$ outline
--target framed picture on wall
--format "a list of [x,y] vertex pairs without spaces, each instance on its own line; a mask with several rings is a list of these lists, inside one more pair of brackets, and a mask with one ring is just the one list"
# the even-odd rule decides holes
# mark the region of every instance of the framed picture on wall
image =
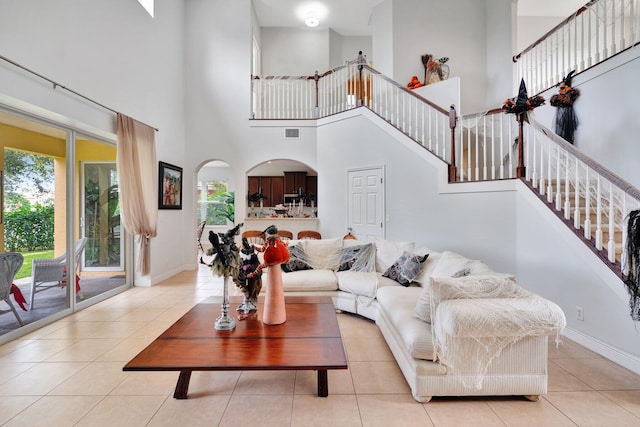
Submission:
[[159,202],[158,209],[182,209],[182,196],[183,168],[160,161],[159,164]]

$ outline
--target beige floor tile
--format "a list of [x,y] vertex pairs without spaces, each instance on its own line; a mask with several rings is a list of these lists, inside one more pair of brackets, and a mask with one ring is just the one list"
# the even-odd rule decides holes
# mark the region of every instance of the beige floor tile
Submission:
[[582,381],[581,381],[575,376],[568,372],[563,368],[557,365],[554,360],[548,360],[548,391],[589,391],[594,389]]
[[565,337],[559,337],[560,342],[556,344],[556,336],[549,336],[549,344],[548,355],[549,359],[564,358],[600,358],[601,356],[594,352],[589,350],[569,339]]
[[325,397],[320,397],[308,395],[298,395],[294,397],[291,419],[291,427],[312,427],[339,426],[343,427],[356,426],[362,426],[358,407],[358,403],[354,395],[336,395]]
[[130,338],[124,339],[110,349],[99,356],[96,360],[101,361],[116,361],[123,362],[123,365],[134,357],[151,343],[156,338],[150,337],[148,338],[136,338],[138,339]]
[[30,362],[24,363],[17,362],[13,363],[0,363],[0,384],[2,384],[24,372],[29,369],[36,366],[36,362]]
[[168,397],[164,396],[106,396],[85,416],[74,426],[79,427],[136,427],[145,426],[152,418]]
[[410,393],[410,389],[398,366],[395,362],[350,362],[349,367],[353,379],[355,390],[357,394],[385,394],[389,393],[398,394],[403,394]]
[[87,362],[62,362],[50,363],[42,362],[11,379],[0,386],[0,395],[4,396],[35,395],[44,395],[65,381],[80,370],[87,366]]
[[[354,394],[355,392],[352,378],[349,370],[328,370],[328,389],[329,395],[346,394]],[[295,385],[295,394],[304,394],[317,395],[317,371],[305,371],[297,371]]]
[[126,378],[109,394],[114,395],[136,395],[140,396],[157,395],[172,395],[176,385],[179,375],[179,371],[156,372],[154,371],[144,372],[128,372]]
[[34,340],[20,339],[15,339],[17,340],[10,341],[0,346],[0,359],[9,353],[13,352],[19,348],[34,342]]
[[102,321],[100,322],[73,322],[58,330],[48,335],[47,338],[70,339],[108,338],[127,338],[145,325],[145,322],[132,322],[120,321],[106,322]]
[[19,427],[28,426],[32,427],[73,426],[97,404],[103,398],[100,396],[44,396],[20,414],[4,425],[8,427]]
[[291,417],[293,402],[293,395],[240,395],[234,394],[231,398],[220,423],[218,427],[229,427],[248,426],[273,427],[278,426],[287,427],[291,426]]
[[166,320],[165,315],[163,315],[163,319],[148,323],[139,329],[130,336],[130,338],[157,338],[171,326],[172,326],[175,320]]
[[294,391],[296,371],[243,371],[240,376],[234,393],[239,395],[248,394],[279,394],[292,395]]
[[47,359],[48,362],[61,362],[84,361],[93,361],[106,352],[110,350],[123,340],[120,339],[81,339],[60,351]]
[[37,340],[33,340],[26,345],[18,348],[14,351],[6,354],[0,359],[0,363],[15,362],[38,362],[43,361],[74,344],[78,340],[72,339],[41,339]]
[[240,371],[196,371],[192,373],[190,381],[188,393],[188,399],[206,396],[217,395],[229,395],[233,393],[241,373]]
[[578,425],[582,427],[598,426],[637,427],[640,423],[640,419],[601,393],[596,391],[589,392],[553,392],[546,394],[545,399],[547,400]]
[[81,396],[88,395],[99,395],[103,396],[108,394],[112,391],[128,377],[128,373],[122,371],[122,364],[115,362],[93,362],[69,378],[50,392],[49,395],[77,395]]
[[604,395],[639,418],[640,418],[640,390],[635,390],[633,391],[608,391],[600,392]]
[[5,425],[5,423],[23,411],[39,399],[40,399],[40,396],[3,396],[0,400],[0,425]]
[[158,411],[147,425],[147,427],[171,427],[182,426],[195,427],[202,426],[204,427],[217,426],[221,419],[230,399],[231,395],[209,396],[196,397],[191,396],[187,399],[178,399],[168,398],[163,404]]
[[159,318],[168,309],[164,308],[148,308],[146,303],[145,305],[138,307],[136,310],[127,312],[117,319],[117,321],[129,321],[140,322],[138,321],[148,322],[153,321]]
[[71,320],[77,322],[92,322],[111,321],[115,321],[123,316],[129,312],[129,310],[122,308],[116,308],[113,307],[109,308],[90,310],[83,310],[77,313],[72,316]]
[[486,400],[489,406],[508,427],[529,427],[533,426],[556,427],[571,427],[576,425],[572,421],[563,414],[543,397],[538,402],[533,402],[517,397],[510,398],[505,397],[504,399]]
[[369,338],[343,338],[343,342],[349,361],[393,361],[395,360],[383,337],[371,337]]
[[640,390],[640,376],[604,358],[590,359],[578,358],[576,359],[555,359],[552,361],[585,383],[598,390]]
[[482,398],[475,399],[465,398],[434,398],[433,400],[423,405],[432,422],[435,427],[454,427],[463,426],[486,427],[504,427],[505,425],[497,415]]
[[345,313],[340,313],[337,317],[341,334],[343,338],[359,338],[378,337],[382,335],[374,322],[357,316]]
[[362,421],[363,427],[386,427],[390,426],[399,427],[414,427],[418,426],[425,427],[431,427],[433,425],[423,405],[415,401],[411,394],[399,394],[395,395],[385,394],[379,394],[377,395],[358,395],[357,399]]

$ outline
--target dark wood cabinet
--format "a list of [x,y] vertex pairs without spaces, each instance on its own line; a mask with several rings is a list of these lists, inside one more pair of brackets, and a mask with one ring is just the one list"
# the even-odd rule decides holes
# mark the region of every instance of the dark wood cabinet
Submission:
[[306,196],[307,194],[306,203],[307,206],[311,206],[311,197],[313,197],[315,201],[315,205],[317,206],[317,176],[306,176]]
[[279,204],[284,204],[284,177],[280,176],[271,177],[271,193],[270,200],[272,204],[269,206],[275,206]]
[[[284,177],[280,176],[252,176],[248,178],[248,193],[251,194],[258,193],[260,190],[265,197],[263,200],[263,206],[270,207],[283,203],[284,199]],[[260,205],[256,202],[256,206]]]
[[284,172],[284,194],[293,194],[306,193],[306,182],[307,172]]

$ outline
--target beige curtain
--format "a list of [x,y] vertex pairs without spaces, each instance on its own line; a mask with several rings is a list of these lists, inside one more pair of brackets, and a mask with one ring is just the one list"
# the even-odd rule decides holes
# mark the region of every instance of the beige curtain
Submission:
[[138,260],[136,268],[140,274],[145,275],[149,274],[149,239],[157,235],[157,167],[154,136],[154,129],[129,117],[118,113],[117,118],[117,167],[119,175],[119,184],[121,220],[127,231],[137,237],[138,249]]

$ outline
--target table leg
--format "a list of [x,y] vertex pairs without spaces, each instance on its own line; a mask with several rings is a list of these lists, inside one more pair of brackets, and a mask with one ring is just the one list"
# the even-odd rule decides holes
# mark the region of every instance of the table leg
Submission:
[[174,393],[174,399],[186,399],[187,397],[190,379],[192,371],[190,370],[181,370],[179,376]]
[[318,374],[317,372],[318,377],[317,381],[318,391],[318,396],[321,397],[327,397],[328,395],[328,379],[327,370],[318,370]]

